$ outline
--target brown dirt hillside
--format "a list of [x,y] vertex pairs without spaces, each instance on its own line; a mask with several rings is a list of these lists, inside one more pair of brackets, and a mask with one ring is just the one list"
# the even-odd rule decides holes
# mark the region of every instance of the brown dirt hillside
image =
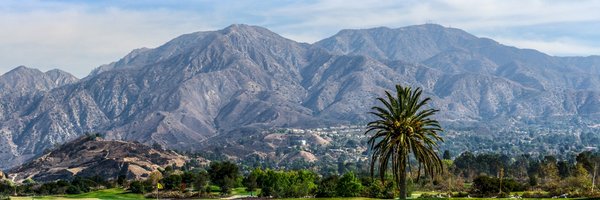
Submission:
[[84,136],[61,146],[29,162],[7,171],[11,178],[18,182],[30,178],[36,181],[51,181],[59,179],[69,179],[75,176],[93,176],[97,175],[109,179],[116,178],[120,175],[125,175],[127,178],[138,179],[146,177],[153,171],[171,165],[182,166],[185,162],[187,158],[171,151],[154,148],[135,142],[115,141],[105,140],[99,137],[91,136]]

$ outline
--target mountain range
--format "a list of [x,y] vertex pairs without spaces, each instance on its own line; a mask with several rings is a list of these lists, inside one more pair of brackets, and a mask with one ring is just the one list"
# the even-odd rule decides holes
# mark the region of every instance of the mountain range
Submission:
[[208,144],[216,145],[225,138],[254,133],[258,130],[280,127],[320,127],[344,124],[363,124],[372,117],[366,112],[376,103],[374,99],[397,84],[423,88],[426,96],[433,97],[432,106],[442,110],[437,117],[444,122],[475,123],[504,122],[508,119],[523,121],[561,116],[569,118],[594,118],[600,114],[600,56],[562,57],[550,56],[535,50],[510,47],[486,38],[477,37],[462,30],[433,24],[418,25],[393,29],[384,27],[341,31],[335,35],[312,44],[301,43],[285,38],[262,27],[236,24],[217,31],[198,32],[182,35],[156,48],[136,49],[118,61],[97,68],[82,80],[60,70],[44,72],[20,66],[0,77],[0,169],[14,167],[56,145],[64,143],[86,133],[101,132],[108,139],[136,141],[148,144],[158,144],[171,149],[198,151]]

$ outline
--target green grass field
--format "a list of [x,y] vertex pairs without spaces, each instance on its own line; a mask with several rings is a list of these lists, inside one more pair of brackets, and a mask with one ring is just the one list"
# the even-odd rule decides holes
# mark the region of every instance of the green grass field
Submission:
[[[53,200],[71,200],[75,199],[92,200],[118,200],[141,199],[145,199],[143,195],[130,193],[122,189],[118,188],[109,189],[96,191],[88,193],[73,195],[48,196],[38,197],[11,197],[11,199],[20,200],[30,200],[34,199]],[[371,198],[358,197],[354,198],[296,198],[282,199],[285,200],[375,200]],[[232,191],[232,195],[249,195],[244,188],[236,188]],[[491,200],[494,198],[448,198],[451,200]],[[428,192],[422,192],[416,191],[411,195],[412,199],[417,199],[420,194]],[[550,198],[542,199],[538,199],[530,198],[529,200],[551,200]],[[418,199],[420,200],[427,200],[425,199]],[[498,198],[493,199],[498,200]]]
[[[130,193],[122,189],[118,188],[109,189],[96,191],[88,193],[73,195],[68,195],[46,196],[16,197],[11,197],[11,199],[20,200],[30,200],[34,199],[49,200],[71,200],[75,199],[92,200],[118,200],[141,199],[145,199],[143,195]],[[232,190],[232,195],[251,195],[247,191],[246,193],[245,188],[236,188]],[[214,192],[216,196],[218,192]],[[252,194],[256,195],[257,193],[255,192]]]
[[[296,198],[282,199],[285,200],[374,200],[376,199],[360,197],[356,197],[354,198]],[[411,199],[424,200],[503,200],[501,199],[508,200],[512,198],[434,198],[430,199],[422,198],[413,198]],[[557,199],[547,198],[527,198],[524,200],[555,200]],[[571,198],[566,198],[569,199],[573,199]]]
[[143,195],[130,193],[122,189],[118,188],[112,188],[114,189],[109,189],[96,191],[88,193],[73,195],[50,196],[36,197],[11,197],[11,199],[22,200],[42,199],[47,200],[56,200],[79,199],[99,200],[110,199],[122,200],[137,199],[144,199]]

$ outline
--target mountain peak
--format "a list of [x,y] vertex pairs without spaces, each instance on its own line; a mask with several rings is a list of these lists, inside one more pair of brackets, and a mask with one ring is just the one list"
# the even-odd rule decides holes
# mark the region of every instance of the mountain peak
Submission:
[[258,26],[253,26],[245,24],[232,24],[223,29],[226,30],[236,30],[253,29],[257,27]]
[[454,49],[462,49],[477,45],[480,41],[477,37],[458,29],[448,28],[435,24],[423,24],[392,29],[385,27],[381,27],[366,29],[346,29],[329,38],[320,41],[315,44],[326,49],[335,54],[350,54],[367,55],[376,59],[395,60],[402,60],[412,62],[420,62],[441,52]]
[[406,28],[415,28],[415,27],[419,28],[436,29],[447,29],[448,27],[443,26],[443,25],[431,23],[427,23],[425,24],[415,25],[403,27]]
[[220,32],[226,35],[235,34],[236,34],[255,37],[281,37],[281,36],[273,32],[268,29],[263,27],[244,24],[233,24],[217,32]]
[[27,74],[36,73],[42,73],[41,71],[35,68],[30,68],[23,65],[21,65],[6,73],[5,75],[14,74],[20,74],[29,73]]
[[[246,58],[253,59],[266,59],[252,56],[259,55],[268,55],[267,52],[278,52],[276,57],[284,57],[280,59],[269,58],[270,61],[277,60],[287,60],[293,63],[291,60],[301,57],[297,52],[304,51],[306,47],[296,42],[281,36],[263,27],[243,24],[233,24],[223,29],[214,31],[202,31],[182,35],[156,48],[150,49],[142,49],[132,52],[117,62],[101,66],[93,71],[91,75],[98,74],[105,71],[109,71],[114,69],[137,68],[161,62],[167,62],[171,59],[181,56],[188,56],[187,62],[196,62],[194,63],[182,63],[178,66],[192,66],[196,65],[213,67],[210,69],[201,69],[209,72],[213,69],[223,69],[219,65],[231,63],[229,62],[221,62],[213,63],[214,60],[207,57],[218,55],[232,59]],[[262,61],[256,61],[256,63],[265,63]]]
[[67,72],[59,69],[53,69],[43,73],[57,86],[61,86],[67,84],[73,83],[79,80],[78,78]]
[[23,66],[19,66],[1,76],[0,77],[0,89],[11,92],[17,92],[15,93],[25,94],[38,91],[46,91],[65,84],[76,82],[78,79],[72,75],[66,72],[57,69],[49,71],[45,73],[37,69]]

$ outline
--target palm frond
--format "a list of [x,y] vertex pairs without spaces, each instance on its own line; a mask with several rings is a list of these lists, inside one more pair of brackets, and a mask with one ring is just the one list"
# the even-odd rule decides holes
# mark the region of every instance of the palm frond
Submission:
[[420,98],[423,92],[421,88],[403,87],[397,84],[395,94],[385,90],[385,97],[375,99],[384,106],[373,106],[371,114],[376,116],[376,120],[368,123],[365,134],[372,134],[368,142],[369,147],[372,151],[370,165],[371,176],[374,176],[377,170],[380,179],[385,182],[385,174],[390,166],[394,179],[398,182],[405,177],[401,177],[408,168],[412,168],[409,164],[409,158],[412,156],[418,162],[417,171],[417,178],[421,177],[421,169],[426,174],[432,176],[442,171],[443,164],[437,153],[438,142],[443,142],[443,139],[437,134],[443,130],[438,121],[432,118],[439,110],[425,107],[432,100],[429,98]]

